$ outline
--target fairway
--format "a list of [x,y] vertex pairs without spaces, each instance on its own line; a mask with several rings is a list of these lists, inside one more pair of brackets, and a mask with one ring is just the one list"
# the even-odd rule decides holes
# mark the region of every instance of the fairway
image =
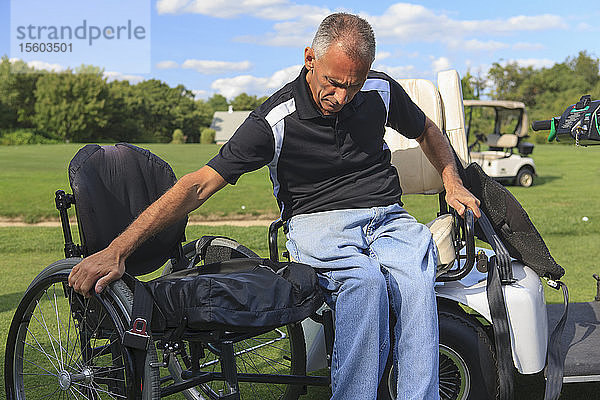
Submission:
[[[29,223],[47,219],[57,219],[57,213],[54,204],[54,192],[58,189],[70,190],[67,173],[69,162],[83,144],[55,144],[57,145],[0,146],[0,217],[18,218]],[[261,216],[276,218],[278,212],[267,170],[263,169],[242,176],[235,186],[228,186],[219,192],[192,214],[194,218],[206,219],[233,218],[246,219]],[[172,144],[140,144],[168,162],[178,178],[201,167],[218,152],[220,146],[193,144],[178,145]]]
[[[596,149],[556,145],[536,146],[533,155],[539,174],[532,188],[508,187],[526,209],[547,243],[554,257],[567,271],[564,279],[570,289],[572,301],[593,301],[596,286],[591,274],[600,272],[600,265],[596,260],[597,244],[600,240],[600,161]],[[81,144],[0,147],[0,217],[22,218],[25,222],[51,218],[58,220],[53,200],[55,190],[61,188],[68,189],[67,164]],[[28,284],[45,266],[62,257],[62,240],[60,228],[22,227],[18,228],[0,228],[0,254],[3,258],[0,271],[4,278],[0,287],[0,346],[4,348],[8,327],[16,306]],[[266,168],[240,178],[239,183],[220,192],[195,213],[199,218],[255,218],[259,216],[277,217],[277,210]],[[201,166],[218,151],[218,147],[211,145],[170,145],[152,144],[147,147],[170,163],[178,177]],[[221,227],[189,226],[186,233],[188,240],[207,234],[223,235],[233,237],[262,256],[267,256],[267,229],[263,227]],[[407,209],[422,223],[433,219],[437,210],[437,196],[407,196],[403,200]],[[561,399],[595,398],[599,384],[566,385]],[[524,381],[519,384],[519,399],[541,398],[539,381]],[[561,302],[561,295],[550,289],[546,289],[548,302]],[[306,398],[317,400],[327,396],[326,392],[310,392]]]

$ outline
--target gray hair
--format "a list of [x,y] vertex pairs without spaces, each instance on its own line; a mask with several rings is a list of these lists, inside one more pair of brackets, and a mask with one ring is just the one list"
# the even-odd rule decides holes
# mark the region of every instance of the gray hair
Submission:
[[335,43],[339,43],[347,55],[356,61],[367,62],[370,66],[375,58],[375,35],[369,23],[365,20],[358,16],[346,13],[335,13],[326,17],[321,23],[316,33],[311,46],[317,59],[323,56],[330,46]]

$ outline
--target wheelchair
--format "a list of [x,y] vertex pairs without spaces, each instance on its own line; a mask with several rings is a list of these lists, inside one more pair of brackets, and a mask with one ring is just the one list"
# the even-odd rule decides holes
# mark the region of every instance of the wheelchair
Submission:
[[[68,286],[68,277],[72,268],[84,257],[103,248],[127,226],[139,212],[157,198],[175,182],[174,174],[166,163],[147,151],[128,144],[111,146],[87,145],[78,152],[68,167],[73,195],[57,190],[55,200],[60,215],[65,243],[65,257],[44,269],[27,288],[14,316],[8,334],[5,362],[5,383],[7,399],[56,398],[95,399],[157,399],[181,392],[186,399],[297,399],[310,386],[330,386],[329,370],[334,338],[332,311],[325,306],[315,312],[305,321],[295,321],[283,326],[245,329],[222,327],[192,330],[184,326],[165,330],[158,324],[137,329],[148,330],[151,342],[144,354],[141,391],[136,391],[136,360],[133,350],[123,343],[134,318],[134,293],[136,289],[136,275],[143,275],[164,266],[162,273],[155,281],[172,278],[192,270],[212,274],[229,272],[236,261],[258,259],[257,254],[230,238],[206,236],[183,245],[186,220],[180,221],[144,243],[128,260],[124,277],[114,282],[99,295],[83,297]],[[327,361],[320,372],[307,374],[307,347],[303,324],[321,327],[325,351],[320,356]],[[278,262],[277,231],[284,226],[283,221],[275,221],[269,229],[269,259]],[[67,209],[75,205],[81,245],[74,244]],[[444,272],[440,279],[455,279],[465,274],[472,266],[472,261],[458,270]],[[453,239],[457,248],[465,247],[468,231],[457,229],[464,234]],[[154,306],[152,321],[160,320],[160,311]]]

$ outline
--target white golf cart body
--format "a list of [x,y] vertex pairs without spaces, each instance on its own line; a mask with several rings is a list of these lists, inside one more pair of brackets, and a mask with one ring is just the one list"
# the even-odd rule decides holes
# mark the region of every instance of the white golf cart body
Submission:
[[[503,287],[509,321],[512,352],[514,365],[521,374],[531,374],[539,372],[545,367],[548,338],[548,320],[542,282],[534,271],[514,260],[512,264],[515,282]],[[447,135],[463,165],[467,165],[471,160],[466,141],[464,112],[460,78],[455,70],[439,72],[437,89],[432,82],[421,79],[408,79],[399,81],[413,100]],[[415,140],[409,139],[388,128],[384,139],[392,154],[392,161],[399,172],[403,194],[438,194],[444,189],[436,168],[431,165]],[[486,292],[486,275],[474,268],[467,276],[457,281],[441,282],[436,285],[437,297],[474,313],[491,325],[491,319]],[[307,371],[317,370],[327,366],[322,326],[306,319],[303,323],[307,347]],[[455,258],[453,244],[449,237],[446,222],[443,215],[429,224],[438,248],[439,258],[438,263],[451,264]],[[491,256],[492,250],[481,249]]]
[[[531,157],[519,153],[519,139],[528,135],[528,120],[524,103],[515,101],[493,100],[464,100],[464,108],[487,107],[496,110],[494,133],[486,132],[485,144],[496,150],[480,151],[470,151],[471,161],[479,164],[487,175],[500,181],[512,181],[523,186],[530,186],[536,173],[535,163]],[[503,120],[498,114],[498,110],[514,111],[513,114],[518,120],[512,133],[499,134]],[[518,181],[519,171],[528,170],[532,173],[526,177],[522,183]],[[467,131],[467,136],[471,135]]]

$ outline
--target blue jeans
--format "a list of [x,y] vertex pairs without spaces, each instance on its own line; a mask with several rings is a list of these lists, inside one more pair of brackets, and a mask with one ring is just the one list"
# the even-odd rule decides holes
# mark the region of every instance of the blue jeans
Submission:
[[[398,371],[398,399],[438,399],[438,324],[434,288],[436,264],[436,248],[428,228],[419,223],[399,205],[366,209],[339,210],[294,216],[289,222],[286,246],[294,260],[311,265],[316,268],[330,307],[335,310],[335,337],[331,372],[333,399],[375,399],[391,346]],[[390,346],[389,311],[391,307],[397,318],[394,333],[395,343]]]

